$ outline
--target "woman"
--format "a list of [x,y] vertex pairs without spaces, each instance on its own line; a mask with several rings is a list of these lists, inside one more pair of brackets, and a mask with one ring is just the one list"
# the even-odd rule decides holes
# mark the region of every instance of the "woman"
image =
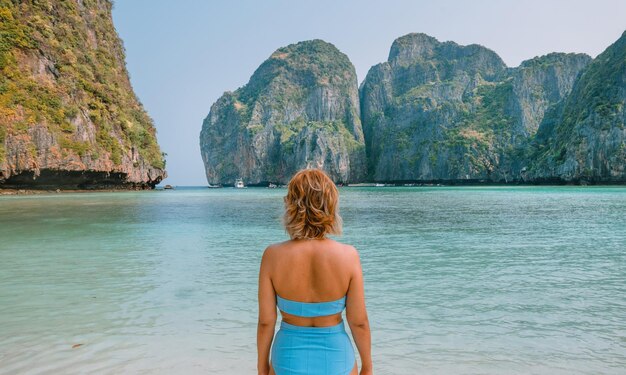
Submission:
[[[341,219],[338,213],[338,190],[330,178],[319,169],[307,169],[297,172],[289,183],[285,204],[284,225],[292,240],[269,246],[263,253],[259,276],[259,314],[257,336],[258,360],[258,375],[297,375],[357,375],[357,366],[352,345],[344,327],[341,312],[346,307],[346,316],[362,362],[361,375],[373,374],[370,347],[370,328],[365,305],[362,272],[358,253],[355,248],[327,238],[328,234],[341,234]],[[277,314],[276,307],[281,311],[282,322],[272,345]]]

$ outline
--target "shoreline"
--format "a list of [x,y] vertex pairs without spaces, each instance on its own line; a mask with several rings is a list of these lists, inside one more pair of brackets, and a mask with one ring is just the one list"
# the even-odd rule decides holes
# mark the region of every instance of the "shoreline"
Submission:
[[104,189],[16,189],[0,188],[0,196],[27,195],[59,194],[76,193],[92,193],[115,192],[123,192],[146,191],[151,191],[164,190],[162,189],[116,189],[112,188]]
[[[475,186],[563,186],[626,186],[626,180],[622,181],[599,181],[577,180],[573,181],[557,180],[551,180],[531,181],[524,182],[518,181],[512,182],[481,180],[442,180],[420,181],[394,181],[372,182],[346,183],[337,183],[337,187],[452,187]],[[246,187],[263,187],[268,188],[268,183],[263,183],[254,184],[247,184]],[[232,184],[226,184],[221,188],[230,188]],[[208,187],[205,184],[200,187]]]
[[[556,187],[626,187],[626,181],[601,182],[569,181],[515,182],[508,182],[510,183],[473,180],[471,181],[403,182],[365,182],[350,184],[338,184],[338,187],[348,188],[355,187],[374,187],[378,188],[387,187],[425,187],[429,188],[436,187],[547,187],[551,186]],[[21,188],[4,188],[0,186],[0,196],[57,194],[81,193],[125,192],[142,191],[163,191],[170,190],[163,187],[156,187],[152,189],[138,188],[108,188],[74,189],[51,188],[43,189]],[[175,185],[170,189],[184,188],[215,189],[215,187],[204,185]],[[245,187],[254,188],[271,188],[266,184],[250,184]],[[234,187],[226,185],[217,189],[235,189]],[[283,186],[278,186],[274,188],[282,189],[287,188]]]

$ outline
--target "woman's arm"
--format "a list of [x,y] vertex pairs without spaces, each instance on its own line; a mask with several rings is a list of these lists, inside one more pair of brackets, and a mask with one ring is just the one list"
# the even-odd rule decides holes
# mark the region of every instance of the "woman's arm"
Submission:
[[347,295],[346,308],[346,316],[356,345],[360,356],[362,365],[360,375],[373,374],[371,354],[371,336],[369,323],[365,303],[362,269],[358,253],[355,248],[352,262],[354,268]]
[[262,257],[259,275],[258,300],[259,308],[257,335],[257,344],[258,358],[257,367],[259,375],[266,375],[270,373],[269,355],[274,333],[274,330],[277,317],[276,306],[276,298],[269,272],[270,265],[268,261],[270,248],[268,247],[264,252]]

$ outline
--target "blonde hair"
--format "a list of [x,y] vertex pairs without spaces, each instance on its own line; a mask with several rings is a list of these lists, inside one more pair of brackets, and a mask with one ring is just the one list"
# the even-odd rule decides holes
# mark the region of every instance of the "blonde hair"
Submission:
[[292,239],[322,239],[328,234],[340,235],[342,228],[342,220],[338,212],[338,202],[339,196],[338,189],[328,175],[319,169],[303,169],[296,173],[289,182],[287,194],[284,198],[285,210],[283,221],[286,230]]

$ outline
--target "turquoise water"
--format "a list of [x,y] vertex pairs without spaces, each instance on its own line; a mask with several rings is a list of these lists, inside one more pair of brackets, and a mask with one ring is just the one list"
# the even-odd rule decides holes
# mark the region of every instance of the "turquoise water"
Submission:
[[[626,187],[506,187],[418,188],[341,188],[341,209],[345,224],[342,241],[354,244],[361,252],[373,339],[373,357],[376,374],[623,374],[626,364]],[[256,284],[259,259],[266,244],[286,239],[279,221],[285,189],[202,189],[166,191],[43,195],[0,197],[0,374],[87,373],[168,373],[255,374],[256,358]]]

